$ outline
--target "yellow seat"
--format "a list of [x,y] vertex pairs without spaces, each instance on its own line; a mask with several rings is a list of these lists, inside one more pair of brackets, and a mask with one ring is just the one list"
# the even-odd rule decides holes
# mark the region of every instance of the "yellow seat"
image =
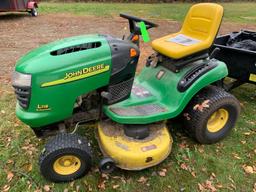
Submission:
[[178,59],[206,50],[211,47],[214,41],[219,29],[223,15],[223,6],[213,3],[199,3],[201,4],[196,4],[192,6],[186,16],[185,20],[181,29],[178,33],[171,34],[155,40],[152,43],[152,48],[156,51],[164,55],[174,59]]

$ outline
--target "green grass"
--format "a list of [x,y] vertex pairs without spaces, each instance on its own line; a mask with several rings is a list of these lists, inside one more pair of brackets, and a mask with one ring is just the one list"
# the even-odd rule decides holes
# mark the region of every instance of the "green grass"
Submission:
[[[242,107],[242,113],[236,126],[229,137],[217,144],[213,145],[200,145],[185,135],[177,125],[171,130],[174,141],[172,153],[162,164],[146,170],[136,172],[119,170],[115,171],[105,183],[106,191],[160,191],[177,191],[181,190],[190,191],[198,191],[198,183],[204,183],[208,180],[221,191],[252,191],[254,183],[256,180],[256,174],[248,174],[244,172],[243,165],[252,166],[256,164],[255,127],[256,123],[255,119],[256,109],[256,87],[251,85],[245,85],[231,92],[240,100]],[[38,164],[38,156],[43,146],[43,141],[36,138],[31,130],[25,125],[21,123],[16,119],[14,111],[15,107],[15,97],[10,86],[0,86],[0,152],[0,190],[6,185],[10,187],[10,191],[34,191],[37,189],[42,189],[45,185],[49,185],[53,191],[64,191],[65,188],[71,191],[75,191],[79,185],[80,191],[97,191],[101,178],[96,165],[101,156],[96,140],[93,134],[94,131],[89,128],[82,130],[89,139],[93,142],[95,158],[94,162],[94,166],[91,172],[81,179],[77,180],[72,183],[58,184],[51,183],[45,180],[40,174]],[[167,173],[165,177],[159,176],[157,172],[167,168]],[[11,172],[15,175],[10,182],[7,181],[7,174]],[[139,178],[143,176],[147,179],[147,183],[142,183],[138,182]],[[119,185],[118,189],[113,189],[113,185]],[[181,168],[182,164],[186,167]],[[191,175],[195,173],[195,177]],[[212,177],[213,173],[216,177]]]
[[[110,3],[56,3],[40,3],[40,12],[45,13],[68,13],[66,12],[82,15],[110,16],[118,16],[119,13],[122,12],[128,13],[147,18],[149,17],[163,19],[168,19],[182,21],[185,15],[191,4],[187,3],[183,4],[182,3],[164,4],[132,4]],[[224,21],[232,22],[249,23],[256,23],[256,3],[240,3],[222,3],[225,9]]]

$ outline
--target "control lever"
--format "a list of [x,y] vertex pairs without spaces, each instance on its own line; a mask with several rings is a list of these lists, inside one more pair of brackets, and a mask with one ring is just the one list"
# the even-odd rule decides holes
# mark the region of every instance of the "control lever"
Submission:
[[209,58],[211,59],[216,57],[220,51],[220,48],[215,48],[212,52]]

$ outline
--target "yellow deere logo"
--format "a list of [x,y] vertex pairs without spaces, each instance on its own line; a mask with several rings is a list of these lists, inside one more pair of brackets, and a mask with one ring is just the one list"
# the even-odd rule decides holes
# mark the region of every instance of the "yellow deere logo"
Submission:
[[84,68],[82,69],[74,72],[66,73],[63,79],[61,79],[45,83],[42,84],[41,87],[45,87],[62,84],[78,80],[93,76],[104,72],[108,71],[110,67],[108,66],[110,65],[100,64],[95,66]]

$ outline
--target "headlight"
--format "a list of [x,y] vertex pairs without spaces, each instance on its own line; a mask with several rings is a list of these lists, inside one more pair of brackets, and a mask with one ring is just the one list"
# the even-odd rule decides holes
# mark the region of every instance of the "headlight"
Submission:
[[31,75],[29,74],[23,74],[16,71],[13,72],[12,80],[12,84],[13,86],[24,87],[30,87],[31,85]]

